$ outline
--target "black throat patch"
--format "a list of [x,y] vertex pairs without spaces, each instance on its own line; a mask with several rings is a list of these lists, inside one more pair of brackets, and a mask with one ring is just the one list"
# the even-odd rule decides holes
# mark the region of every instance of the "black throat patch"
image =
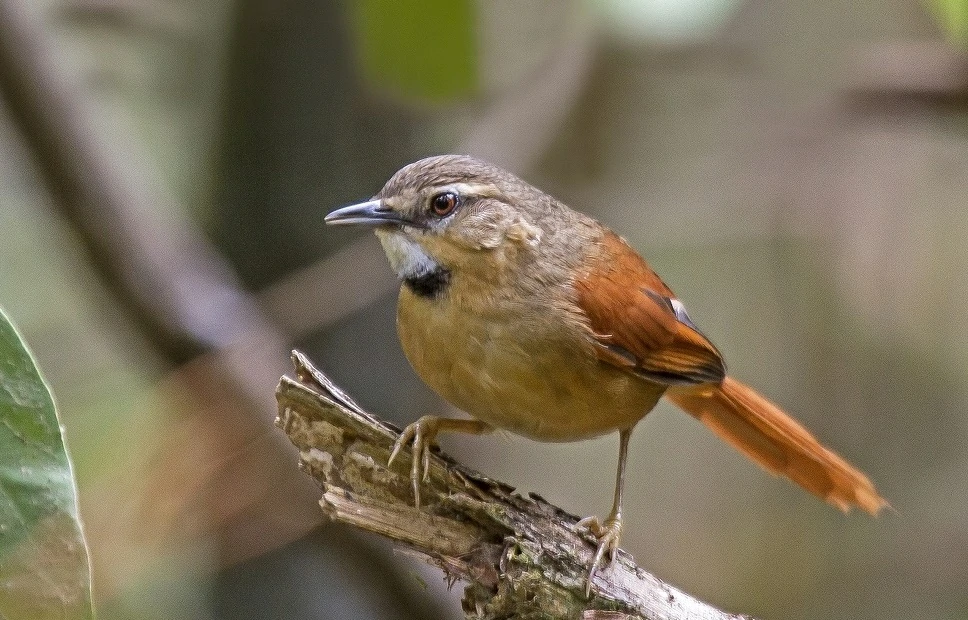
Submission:
[[435,299],[443,295],[449,285],[451,277],[451,273],[448,269],[439,266],[434,269],[421,275],[404,278],[403,283],[415,294],[420,297],[431,299]]

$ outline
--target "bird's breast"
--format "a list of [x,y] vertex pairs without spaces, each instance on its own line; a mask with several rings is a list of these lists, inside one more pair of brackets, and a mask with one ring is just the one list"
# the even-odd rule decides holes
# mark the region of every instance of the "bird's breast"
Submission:
[[485,422],[530,438],[546,441],[571,441],[595,436],[617,429],[630,427],[649,411],[661,395],[663,389],[600,362],[561,304],[546,303],[538,296],[503,297],[472,290],[455,275],[445,295],[435,298],[417,295],[406,285],[401,290],[398,308],[398,331],[404,353],[419,376],[450,403]]

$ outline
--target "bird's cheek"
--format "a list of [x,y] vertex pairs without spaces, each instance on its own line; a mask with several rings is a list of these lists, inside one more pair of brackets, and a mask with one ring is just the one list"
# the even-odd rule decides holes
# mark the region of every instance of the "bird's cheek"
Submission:
[[421,249],[427,254],[434,257],[441,264],[448,265],[455,260],[460,258],[468,249],[454,234],[428,234],[421,237],[420,240]]
[[535,247],[541,240],[541,230],[522,217],[479,219],[474,227],[464,226],[461,230],[470,231],[458,236],[459,243],[470,249],[483,250],[492,250],[504,247],[510,248],[529,247]]

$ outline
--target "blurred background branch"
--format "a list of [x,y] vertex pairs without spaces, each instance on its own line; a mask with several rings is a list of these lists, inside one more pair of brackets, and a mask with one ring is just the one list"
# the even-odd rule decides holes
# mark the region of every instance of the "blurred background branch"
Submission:
[[154,346],[174,363],[186,361],[204,350],[231,342],[238,331],[257,320],[222,263],[190,227],[175,219],[176,213],[166,204],[169,199],[144,183],[149,176],[128,174],[92,123],[90,107],[48,52],[53,45],[39,24],[35,12],[21,2],[5,0],[0,6],[0,86],[10,115],[29,147],[63,215],[80,234],[90,260],[119,301],[129,311]]
[[[290,503],[295,506],[284,521],[292,528],[283,534],[276,525],[272,529],[281,541],[265,543],[271,548],[302,535],[320,520],[309,511],[298,511],[298,497],[309,498],[307,486],[289,476],[272,477],[278,457],[289,449],[265,435],[271,401],[265,390],[280,370],[272,351],[285,351],[285,337],[264,318],[254,299],[242,289],[228,264],[160,189],[146,181],[153,175],[130,161],[144,161],[133,145],[125,145],[123,156],[97,131],[90,106],[79,91],[79,85],[54,64],[48,51],[52,46],[35,15],[22,3],[4,0],[0,3],[0,92],[54,199],[51,203],[73,228],[93,268],[161,359],[180,369],[170,379],[170,388],[187,394],[183,418],[215,416],[229,430],[194,453],[176,445],[150,485],[140,514],[143,519],[171,520],[170,527],[177,527],[177,516],[194,503],[208,512],[213,527],[224,540],[240,539],[222,549],[226,563],[263,550],[251,532],[259,532],[258,517],[274,510],[266,507]],[[173,471],[184,470],[185,479],[195,479],[194,484],[170,484]],[[245,510],[246,522],[234,525],[250,533],[232,532],[231,523]],[[159,510],[157,504],[174,503],[174,514]],[[173,533],[170,528],[154,532],[162,541]],[[254,511],[246,503],[268,502]],[[228,495],[235,495],[236,502],[224,502]],[[107,593],[115,589],[104,583]]]

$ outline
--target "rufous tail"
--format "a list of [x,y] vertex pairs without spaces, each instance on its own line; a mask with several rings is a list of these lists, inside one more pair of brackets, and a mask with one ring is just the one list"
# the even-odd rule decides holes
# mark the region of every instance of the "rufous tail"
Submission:
[[665,397],[698,419],[724,440],[771,473],[785,476],[817,496],[846,512],[855,505],[873,515],[887,505],[867,476],[829,449],[820,444],[812,434],[778,407],[742,383],[727,376],[718,387],[710,385],[670,388]]

